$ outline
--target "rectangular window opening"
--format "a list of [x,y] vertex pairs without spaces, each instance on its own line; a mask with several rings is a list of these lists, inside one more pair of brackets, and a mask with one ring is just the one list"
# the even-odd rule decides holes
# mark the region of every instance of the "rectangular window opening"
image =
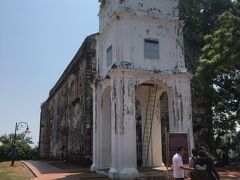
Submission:
[[159,59],[159,42],[160,41],[156,40],[145,39],[144,42],[144,58],[151,59]]

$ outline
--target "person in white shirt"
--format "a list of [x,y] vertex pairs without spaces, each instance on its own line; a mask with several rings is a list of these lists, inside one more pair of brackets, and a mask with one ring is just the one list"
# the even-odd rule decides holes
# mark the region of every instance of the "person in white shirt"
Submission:
[[183,162],[182,157],[184,154],[184,148],[182,147],[178,147],[177,149],[177,153],[173,156],[172,160],[173,168],[173,176],[175,179],[176,180],[184,180],[184,170],[194,170],[194,168],[187,167],[183,166]]

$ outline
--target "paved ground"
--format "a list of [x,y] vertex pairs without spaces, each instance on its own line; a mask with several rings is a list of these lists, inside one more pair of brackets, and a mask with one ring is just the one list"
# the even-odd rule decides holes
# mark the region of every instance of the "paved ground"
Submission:
[[24,161],[23,163],[28,166],[28,167],[36,176],[37,177],[33,179],[36,180],[62,180],[60,179],[69,180],[89,179],[91,180],[98,179],[102,180],[107,179],[105,176],[99,174],[93,173],[87,169],[85,168],[69,168],[61,169],[42,161]]
[[[217,172],[218,172],[220,176],[220,180],[240,180],[240,170],[229,168],[217,168]],[[189,180],[190,180],[190,178],[186,179]]]
[[220,168],[218,169],[217,169],[219,173],[219,176],[220,174],[222,180],[240,180],[240,171],[235,169],[228,168],[226,169]]
[[[71,180],[88,179],[92,180],[97,179],[102,180],[106,180],[108,179],[105,175],[97,174],[92,172],[87,168],[82,168],[76,165],[67,164],[62,162],[54,161],[47,162],[39,161],[24,161],[24,164],[28,166],[28,167],[36,176],[37,177],[33,180]],[[164,179],[163,176],[165,172],[161,169],[154,169],[148,168],[150,169],[143,168],[145,169],[139,169],[141,173],[141,174],[145,176],[143,178],[139,178],[140,180],[151,179],[157,180]],[[239,171],[235,169],[229,169],[231,168],[226,169],[220,168],[222,169],[218,169],[218,171],[221,177],[221,180],[240,180],[240,171]],[[151,178],[148,177],[152,175],[158,176],[159,177]]]

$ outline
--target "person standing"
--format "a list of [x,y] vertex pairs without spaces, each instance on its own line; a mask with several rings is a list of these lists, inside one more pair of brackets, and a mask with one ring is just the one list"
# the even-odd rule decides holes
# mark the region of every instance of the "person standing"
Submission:
[[190,172],[189,175],[191,178],[192,179],[194,179],[196,175],[196,164],[199,157],[198,156],[198,150],[196,149],[192,149],[192,155],[189,159],[189,166],[190,168],[194,168],[194,171]]
[[198,151],[196,149],[192,149],[192,155],[189,159],[189,167],[194,168],[196,167],[196,164],[198,156]]
[[176,153],[173,157],[172,159],[173,169],[173,176],[175,180],[184,180],[185,174],[184,175],[184,170],[194,170],[194,168],[188,167],[183,166],[183,162],[182,158],[184,154],[184,147],[181,146],[177,148],[177,152]]
[[220,180],[220,177],[214,166],[213,160],[211,156],[207,153],[206,152],[207,166],[207,171],[209,178],[209,180]]
[[10,154],[11,162],[11,166],[14,166],[14,163],[16,159],[16,152],[12,150]]
[[198,157],[196,163],[195,170],[196,168],[195,172],[195,176],[193,177],[192,178],[192,179],[197,180],[208,180],[207,167],[207,162],[206,153],[204,151],[200,151],[198,155]]
[[206,162],[207,168],[206,170],[208,175],[208,180],[220,180],[220,177],[214,166],[213,159],[214,159],[207,150],[206,147],[202,146],[200,148],[204,153],[206,158]]

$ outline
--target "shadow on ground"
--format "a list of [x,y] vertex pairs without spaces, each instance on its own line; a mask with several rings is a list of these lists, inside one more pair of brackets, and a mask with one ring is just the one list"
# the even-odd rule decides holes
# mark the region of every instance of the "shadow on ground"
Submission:
[[219,168],[217,169],[221,178],[221,179],[226,180],[240,180],[240,170],[233,168]]

